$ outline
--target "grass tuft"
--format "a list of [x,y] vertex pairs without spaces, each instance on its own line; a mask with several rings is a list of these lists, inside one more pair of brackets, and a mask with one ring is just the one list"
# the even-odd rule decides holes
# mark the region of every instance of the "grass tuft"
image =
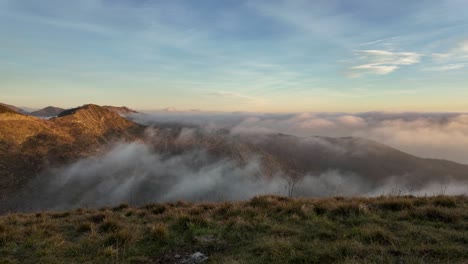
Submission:
[[107,232],[114,232],[119,231],[122,227],[120,223],[118,221],[111,218],[107,218],[100,224],[99,229],[99,231],[102,232],[106,233]]

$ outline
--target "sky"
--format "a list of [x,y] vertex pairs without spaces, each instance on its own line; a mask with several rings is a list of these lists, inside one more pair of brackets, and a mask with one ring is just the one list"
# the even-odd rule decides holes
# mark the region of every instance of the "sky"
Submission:
[[330,0],[264,0],[197,0],[150,1],[146,0],[82,0],[78,1],[50,0],[0,0],[0,102],[36,108],[48,106],[71,107],[88,103],[128,106],[140,110],[152,110],[170,107],[211,111],[285,112],[441,111],[468,112],[468,0],[377,1],[371,0],[342,1]]

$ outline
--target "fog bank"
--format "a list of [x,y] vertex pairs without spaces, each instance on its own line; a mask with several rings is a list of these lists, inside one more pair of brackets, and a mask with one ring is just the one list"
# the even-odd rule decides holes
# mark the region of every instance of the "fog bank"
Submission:
[[[16,210],[26,211],[35,210],[63,210],[81,207],[96,207],[117,205],[124,202],[134,205],[141,205],[147,203],[183,200],[194,201],[209,201],[242,200],[265,194],[288,195],[288,177],[279,171],[272,176],[262,175],[258,161],[254,159],[242,166],[231,160],[211,156],[203,150],[196,150],[181,154],[168,156],[156,153],[145,143],[116,144],[108,153],[80,160],[70,165],[48,171],[36,179],[16,204]],[[310,197],[368,195],[374,196],[378,195],[406,193],[423,195],[446,194],[459,194],[466,193],[466,183],[442,183],[435,180],[419,185],[416,190],[404,180],[406,176],[396,175],[390,179],[380,180],[365,178],[356,174],[344,173],[334,169],[317,175],[308,174],[300,175],[300,179],[295,182],[294,196]]]
[[458,113],[383,113],[375,112],[354,114],[340,113],[314,113],[280,114],[240,113],[212,113],[187,111],[189,112],[156,112],[130,116],[133,120],[145,124],[154,124],[175,123],[193,126],[200,126],[206,129],[213,129],[228,128],[233,134],[248,133],[281,133],[299,136],[361,137],[379,142],[420,157],[443,159],[468,164],[468,114]]

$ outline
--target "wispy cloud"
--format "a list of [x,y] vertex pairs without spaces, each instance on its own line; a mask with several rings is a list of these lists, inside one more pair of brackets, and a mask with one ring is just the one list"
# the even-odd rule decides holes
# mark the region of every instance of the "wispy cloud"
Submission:
[[358,50],[354,52],[359,56],[359,60],[365,63],[350,67],[349,76],[354,77],[359,77],[366,74],[371,74],[384,75],[393,72],[398,69],[403,65],[410,65],[414,64],[419,63],[423,54],[420,54],[412,52],[394,52],[382,50]]
[[433,67],[428,68],[425,70],[432,71],[447,71],[463,69],[465,66],[466,65],[462,63],[458,63],[456,64],[449,64]]
[[227,98],[231,99],[240,100],[251,102],[260,103],[265,103],[266,101],[266,99],[258,97],[251,96],[239,93],[223,91],[212,91],[214,92],[209,92],[208,95],[223,98]]
[[440,53],[432,53],[431,55],[433,59],[438,61],[459,60],[468,59],[468,39],[459,42],[452,48],[449,51]]
[[384,40],[375,40],[377,41],[373,41],[359,44],[362,46],[369,45],[371,45],[376,44],[381,42]]

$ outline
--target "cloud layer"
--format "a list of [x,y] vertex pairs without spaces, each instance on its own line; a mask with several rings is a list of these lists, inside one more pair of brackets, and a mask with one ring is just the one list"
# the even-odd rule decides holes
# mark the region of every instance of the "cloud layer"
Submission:
[[[148,145],[141,143],[121,143],[116,145],[109,151],[101,155],[80,160],[71,165],[49,170],[32,182],[29,187],[12,203],[10,210],[21,211],[48,210],[67,210],[72,208],[89,207],[114,206],[124,202],[134,205],[140,205],[148,203],[184,200],[193,201],[216,201],[249,199],[254,196],[267,194],[288,195],[288,178],[279,171],[271,176],[262,175],[258,161],[254,159],[242,165],[228,159],[222,159],[209,155],[202,149],[169,156],[157,153]],[[459,194],[466,193],[466,184],[453,182],[447,184],[431,180],[423,183],[413,190],[405,179],[406,175],[396,175],[387,179],[367,178],[353,173],[343,173],[337,170],[330,170],[319,174],[304,174],[297,182],[293,192],[294,196],[309,197],[368,195],[372,196],[403,193],[424,195],[445,194]]]
[[351,136],[371,139],[417,156],[443,159],[468,164],[468,114],[458,113],[367,113],[356,114],[336,113],[261,114],[235,113],[179,112],[173,113],[158,112],[147,115],[137,115],[133,117],[138,122],[146,124],[179,123],[194,126],[201,126],[206,129],[229,128],[233,134],[246,133],[281,133],[299,136],[321,136],[342,137]]

